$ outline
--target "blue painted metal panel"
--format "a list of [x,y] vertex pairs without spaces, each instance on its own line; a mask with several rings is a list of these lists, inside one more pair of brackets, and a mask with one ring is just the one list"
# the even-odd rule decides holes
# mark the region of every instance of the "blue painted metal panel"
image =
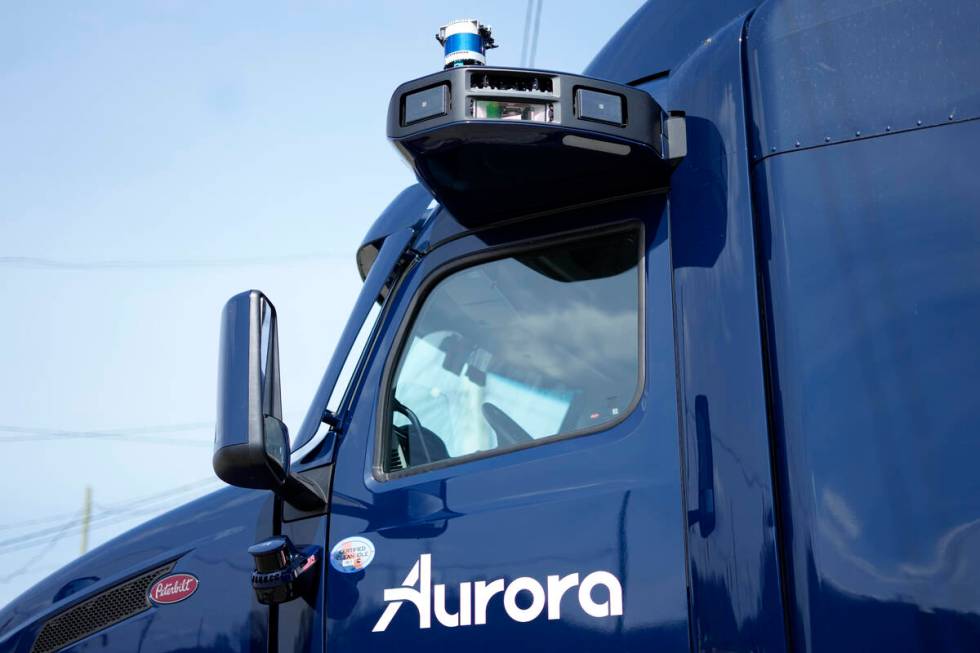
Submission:
[[[625,25],[587,70],[592,75],[628,82],[670,69],[670,74],[641,85],[666,106],[687,111],[689,155],[674,174],[668,207],[663,197],[636,199],[470,234],[447,213],[437,213],[422,227],[428,195],[415,186],[400,194],[367,234],[367,247],[385,241],[299,440],[311,438],[357,328],[417,230],[416,248],[428,255],[407,273],[378,329],[378,344],[364,354],[363,393],[350,396],[350,424],[339,448],[330,538],[323,517],[283,525],[296,542],[330,545],[353,533],[373,538],[378,556],[368,571],[342,575],[325,567],[316,601],[291,603],[278,611],[279,650],[298,650],[399,648],[406,640],[431,648],[731,650],[786,651],[891,650],[977,650],[980,646],[980,475],[975,473],[980,405],[973,397],[980,382],[980,228],[974,152],[980,144],[980,4],[961,2],[938,6],[921,1],[797,3],[770,1],[749,20],[747,47],[740,37],[751,0],[646,5]],[[648,225],[646,385],[641,403],[628,418],[605,432],[379,483],[371,475],[381,371],[411,296],[440,263],[494,245],[626,216],[642,217]],[[265,650],[269,610],[253,600],[246,547],[273,530],[271,494],[226,489],[140,527],[51,576],[0,612],[0,650],[28,651],[42,619],[166,559],[202,579],[198,593],[183,603],[154,609],[75,645],[71,650]],[[561,621],[512,622],[495,602],[487,627],[420,630],[409,605],[383,634],[370,632],[385,607],[383,589],[397,587],[422,553],[433,554],[433,582],[447,584],[451,604],[462,581],[612,570],[626,586],[624,618],[591,620],[571,601]],[[750,205],[749,159],[758,159],[752,178],[757,224]],[[746,72],[751,78],[751,120],[745,105]],[[765,335],[760,326],[759,295],[764,298]]]
[[382,241],[388,236],[404,229],[418,226],[424,215],[426,208],[433,199],[425,188],[419,184],[414,184],[405,189],[395,197],[373,223],[362,241],[361,246]]
[[766,265],[773,372],[780,444],[777,450],[784,482],[790,549],[793,628],[797,651],[977,651],[980,647],[980,476],[975,468],[980,452],[980,404],[975,396],[980,383],[980,229],[976,153],[980,145],[980,122],[974,121],[771,157],[756,169],[755,182]]
[[[641,7],[617,32],[587,67],[584,74],[623,83],[630,83],[648,76],[673,70],[680,65],[720,29],[733,20],[757,6],[763,0],[685,0],[681,2],[660,2],[652,0]],[[661,104],[669,109],[685,107]]]
[[759,157],[774,153],[962,120],[980,117],[980,3],[973,1],[933,2],[929,0],[826,0],[822,2],[767,1],[750,20],[748,32],[748,67],[752,78],[753,152]]
[[327,570],[330,566],[326,559],[326,540],[329,516],[323,516],[284,523],[282,527],[282,533],[298,546],[318,545],[323,553],[317,571],[316,586],[307,597],[297,599],[277,606],[277,629],[278,651],[284,653],[322,653],[326,650],[325,645],[324,613],[326,596],[325,587]]
[[[405,189],[395,197],[372,224],[358,249],[358,266],[362,279],[366,278],[370,267],[384,240],[390,235],[408,228],[417,228],[430,216],[426,210],[433,198],[425,188],[419,184],[415,184]],[[362,253],[367,247],[373,255],[364,257]]]
[[[557,215],[457,239],[434,250],[406,275],[366,379],[337,455],[329,544],[355,534],[370,538],[377,548],[374,562],[362,572],[343,574],[331,569],[327,581],[328,645],[333,650],[395,650],[408,642],[427,650],[630,650],[689,651],[682,525],[669,261],[663,196]],[[375,398],[381,395],[381,370],[392,347],[395,328],[406,316],[406,305],[424,277],[445,261],[495,245],[626,217],[648,221],[646,386],[639,406],[622,422],[606,431],[383,482],[375,481],[371,472],[378,416]],[[624,617],[604,619],[587,616],[571,595],[562,604],[562,620],[549,620],[543,615],[527,624],[513,621],[504,614],[499,596],[492,601],[485,626],[447,628],[433,621],[432,628],[420,629],[418,611],[407,602],[384,632],[371,632],[385,609],[384,589],[399,587],[421,554],[432,554],[432,583],[446,584],[449,609],[456,611],[460,582],[529,576],[543,583],[548,575],[609,570],[623,580]]]
[[44,620],[126,579],[176,559],[173,573],[191,573],[199,579],[198,590],[189,598],[176,604],[155,606],[137,616],[91,636],[66,650],[75,651],[135,651],[148,652],[265,650],[268,633],[268,609],[256,602],[250,583],[252,561],[246,549],[256,541],[272,534],[272,493],[228,488],[211,494],[150,521],[101,546],[45,579],[0,612],[0,649],[6,653],[28,653]]
[[741,58],[742,16],[715,33],[687,61],[671,74],[667,89],[671,104],[687,111],[688,155],[673,174],[670,196],[670,220],[674,278],[674,311],[686,478],[687,539],[690,564],[692,634],[702,650],[783,651],[786,647],[773,488],[771,477],[763,361],[757,294],[754,238]]
[[447,210],[440,206],[421,229],[415,244],[417,251],[425,253],[447,240],[457,238],[469,231],[470,228],[465,227]]

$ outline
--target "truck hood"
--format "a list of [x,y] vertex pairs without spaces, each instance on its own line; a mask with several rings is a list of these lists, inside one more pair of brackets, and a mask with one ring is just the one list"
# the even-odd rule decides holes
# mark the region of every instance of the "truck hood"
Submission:
[[265,535],[272,523],[272,495],[268,492],[225,487],[142,524],[102,545],[48,576],[0,610],[0,650],[20,650],[16,643],[32,639],[40,624],[62,609],[156,566],[175,560],[176,569],[195,567],[201,552],[209,550],[227,551],[225,563],[251,571],[251,562],[246,550],[259,534]]

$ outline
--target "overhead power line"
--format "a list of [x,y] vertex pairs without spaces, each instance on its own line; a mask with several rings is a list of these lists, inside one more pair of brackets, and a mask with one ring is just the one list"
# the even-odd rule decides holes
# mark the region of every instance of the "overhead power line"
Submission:
[[211,440],[181,438],[159,437],[163,434],[209,430],[214,428],[214,422],[194,422],[185,424],[142,426],[123,428],[88,430],[56,429],[40,427],[28,427],[12,425],[0,425],[0,433],[8,435],[0,435],[0,442],[32,442],[50,440],[85,439],[102,439],[121,440],[144,443],[201,446],[211,446]]
[[[16,547],[16,551],[21,551],[41,547],[40,551],[24,564],[8,574],[0,577],[0,584],[5,584],[16,578],[36,570],[33,566],[44,557],[51,547],[64,538],[78,534],[80,527],[81,518],[65,524],[48,539],[43,538]],[[114,525],[152,514],[158,514],[187,502],[187,498],[174,502],[173,500],[166,504],[135,512],[128,513],[120,518],[103,522],[90,526],[90,530],[101,528]],[[51,571],[64,565],[60,565],[47,569]],[[10,550],[0,551],[0,555],[11,552]]]
[[96,502],[95,506],[101,511],[107,513],[116,513],[130,509],[135,507],[144,505],[148,502],[152,502],[163,497],[171,497],[175,494],[183,493],[209,486],[218,484],[222,481],[212,475],[201,479],[165,490],[159,493],[149,495],[139,498],[102,505]]
[[82,434],[83,435],[66,434],[62,436],[14,436],[6,437],[0,436],[0,443],[33,442],[56,440],[64,440],[83,439],[120,441],[128,443],[149,444],[156,444],[199,447],[203,448],[212,446],[211,441],[158,437],[149,436],[145,437],[126,437],[122,434],[101,436]]
[[71,525],[70,523],[65,525],[48,540],[44,544],[49,546],[44,546],[33,556],[26,562],[15,570],[4,575],[0,575],[0,584],[5,584],[17,578],[34,570],[35,565],[43,559],[51,551],[51,546],[64,537]]
[[67,519],[72,518],[78,515],[78,511],[74,511],[70,513],[64,513],[36,518],[8,524],[0,524],[0,531],[22,529],[31,526],[54,523],[62,523]]
[[163,433],[200,430],[204,428],[210,428],[214,426],[214,421],[198,421],[173,424],[118,427],[107,429],[78,430],[68,429],[57,429],[42,427],[31,427],[7,425],[0,425],[0,431],[24,433],[39,433],[55,435],[71,434],[88,435],[110,435],[141,434]]
[[[211,447],[215,424],[212,420],[165,425],[149,425],[83,430],[0,424],[0,443],[13,442],[30,442],[81,439],[123,441],[131,443],[146,443]],[[207,435],[207,439],[170,437],[164,437],[165,434],[191,432],[200,432]],[[303,416],[297,413],[287,416],[293,420],[301,420]]]
[[[218,483],[218,479],[212,476],[208,477],[167,489],[161,492],[119,502],[105,504],[93,503],[98,512],[97,515],[104,513],[118,513],[136,506],[140,506],[164,497],[168,498],[174,495]],[[0,524],[0,531],[18,529],[47,523],[62,522],[67,519],[79,516],[78,510],[64,513],[12,523]]]
[[[129,501],[112,504],[103,508],[101,513],[89,521],[91,530],[119,524],[152,514],[158,514],[187,502],[191,497],[186,496],[190,491],[199,490],[218,483],[217,479],[211,477],[154,494]],[[0,543],[0,555],[12,552],[41,548],[38,552],[19,567],[8,573],[0,576],[0,585],[6,584],[28,573],[41,571],[50,572],[64,565],[55,565],[39,569],[35,566],[50,552],[53,546],[63,539],[78,534],[85,517],[76,511],[75,518],[53,528],[14,538],[8,538]],[[20,523],[24,525],[37,522],[33,521]],[[4,526],[9,529],[17,524]]]
[[523,67],[527,67],[527,57],[529,46],[533,9],[537,0],[528,0],[527,5],[523,38],[521,53],[520,66]]
[[[89,519],[90,531],[131,520],[136,517],[157,513],[182,504],[189,500],[192,493],[221,484],[217,478],[210,477],[153,494],[127,501],[100,507]],[[49,538],[55,535],[67,536],[79,534],[84,526],[84,517],[74,512],[74,517],[66,522],[27,533],[10,536],[0,540],[0,554],[32,548],[50,543]],[[39,520],[29,520],[24,522],[3,525],[3,530],[13,530],[31,525],[43,523]]]
[[349,257],[333,253],[322,252],[291,255],[285,255],[258,257],[182,259],[149,260],[131,259],[83,260],[71,260],[41,257],[19,256],[0,256],[0,267],[8,267],[34,269],[91,271],[106,270],[212,268],[277,265],[303,262],[348,259]]
[[[540,30],[541,15],[543,6],[543,0],[536,0],[536,10],[530,39],[529,50],[529,55],[526,66],[533,69],[535,60],[537,48],[538,38]],[[534,2],[534,0],[529,1]]]
[[[80,534],[83,526],[81,517],[56,528],[44,530],[43,535],[12,538],[4,541],[5,545],[0,550],[1,555],[28,550],[48,543],[47,536],[57,533],[67,537],[74,537]],[[153,517],[180,506],[190,500],[187,496],[178,499],[174,497],[168,501],[139,510],[130,511],[111,518],[104,516],[98,521],[93,518],[90,523],[89,530],[93,531],[131,521],[140,517]]]

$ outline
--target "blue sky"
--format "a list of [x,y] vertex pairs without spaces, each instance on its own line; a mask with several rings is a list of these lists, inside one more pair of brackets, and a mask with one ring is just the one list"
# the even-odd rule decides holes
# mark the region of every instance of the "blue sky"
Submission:
[[[359,288],[353,253],[367,228],[392,197],[414,179],[383,135],[388,98],[397,84],[441,68],[441,51],[432,34],[452,18],[472,16],[492,25],[500,48],[489,52],[490,64],[519,65],[527,2],[330,2],[310,3],[192,2],[8,3],[0,11],[0,289],[5,309],[0,326],[0,445],[5,468],[0,480],[0,606],[79,553],[78,519],[86,485],[93,487],[95,520],[90,537],[92,547],[173,505],[220,486],[210,467],[219,310],[230,295],[253,286],[266,292],[278,307],[285,411],[288,425],[297,429]],[[545,1],[535,67],[580,72],[623,21],[642,4],[639,0],[573,3]]]

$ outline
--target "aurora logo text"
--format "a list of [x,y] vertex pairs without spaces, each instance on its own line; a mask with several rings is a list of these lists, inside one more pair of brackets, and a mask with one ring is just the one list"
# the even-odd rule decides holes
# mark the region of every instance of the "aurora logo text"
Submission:
[[[486,624],[487,608],[493,596],[503,592],[503,606],[508,617],[518,622],[528,622],[538,618],[546,609],[548,621],[561,619],[561,602],[563,595],[577,587],[578,602],[584,613],[597,618],[623,615],[622,587],[617,577],[606,571],[593,571],[580,580],[578,572],[564,576],[548,575],[545,585],[531,577],[518,577],[508,584],[502,579],[459,583],[459,609],[453,614],[446,608],[446,585],[431,583],[431,554],[422,554],[403,581],[401,587],[384,589],[384,600],[388,604],[374,627],[372,632],[384,632],[404,603],[412,603],[419,614],[419,629],[431,628],[433,611],[438,623],[446,627],[454,627]],[[518,605],[516,596],[523,592],[530,595],[530,602],[522,601],[525,607]],[[592,593],[599,585],[605,588],[598,600]]]

